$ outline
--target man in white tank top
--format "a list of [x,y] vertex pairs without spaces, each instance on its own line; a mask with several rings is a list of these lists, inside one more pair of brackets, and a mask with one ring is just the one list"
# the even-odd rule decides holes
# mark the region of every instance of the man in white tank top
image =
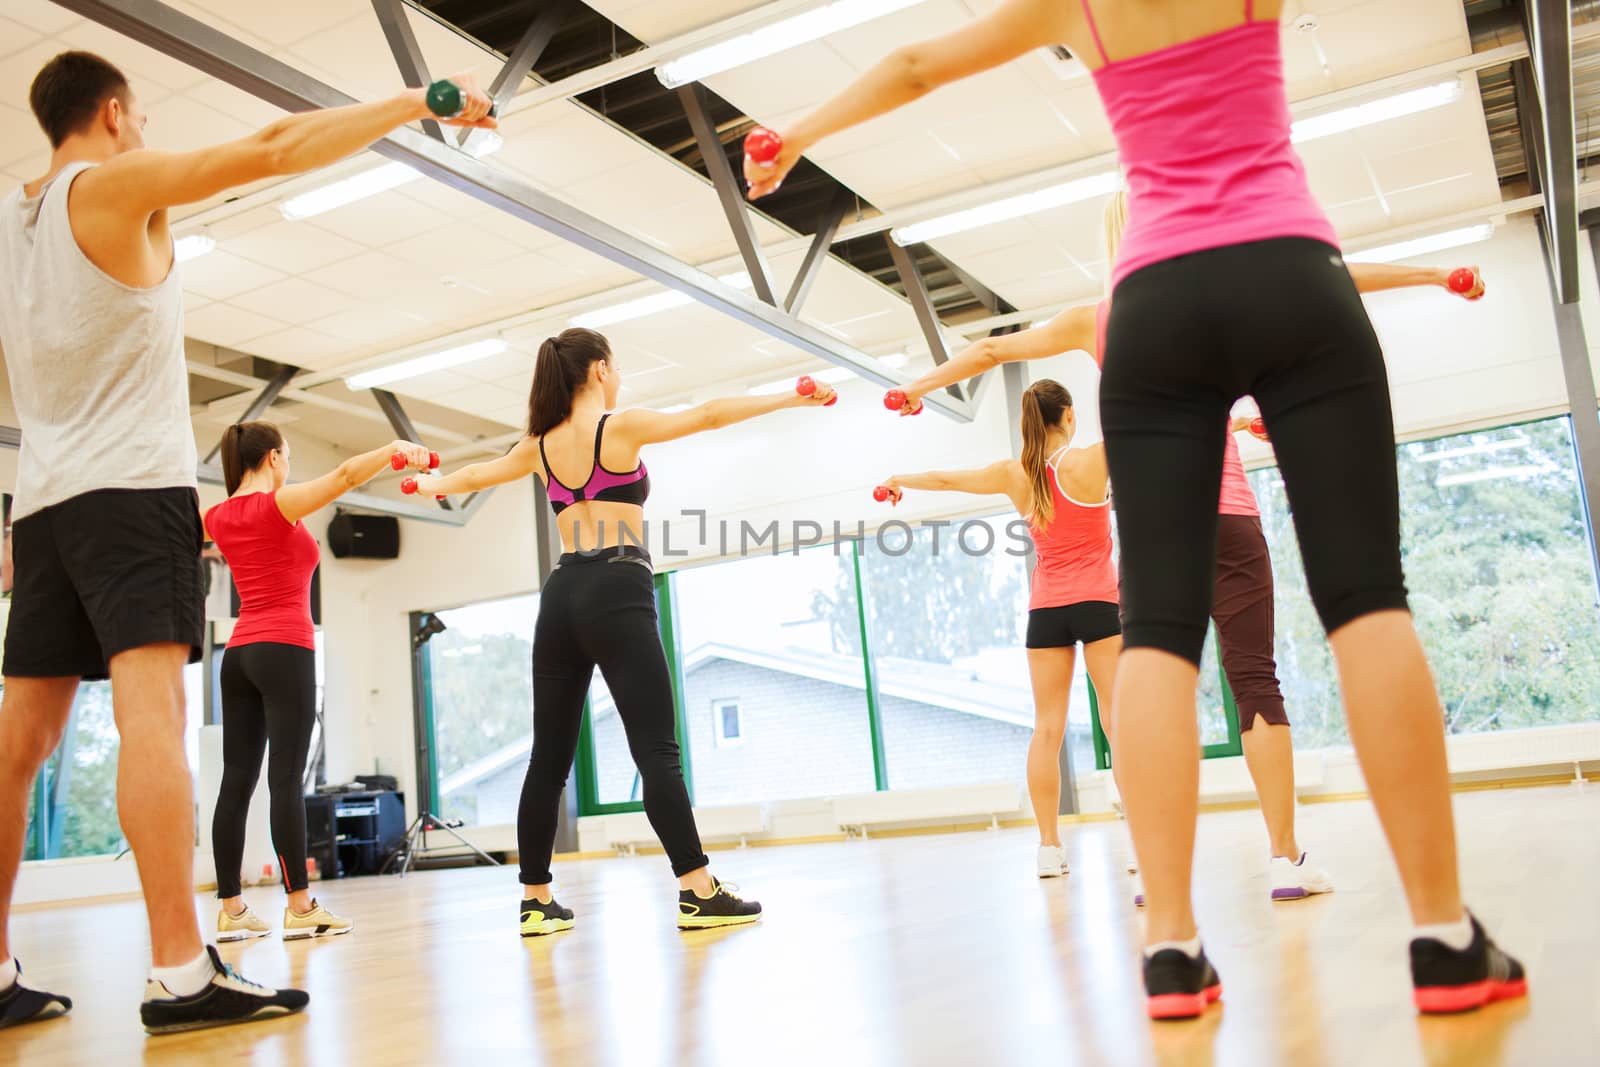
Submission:
[[[247,138],[191,153],[156,152],[143,148],[145,114],[123,75],[99,56],[68,51],[47,63],[31,85],[30,104],[53,149],[48,174],[0,198],[0,337],[22,433],[13,533],[16,579],[4,653],[4,696],[0,708],[0,1028],[66,1013],[70,999],[23,986],[5,927],[25,834],[29,788],[62,735],[80,679],[110,678],[120,736],[118,815],[136,859],[148,911],[154,965],[140,1012],[148,1031],[169,1032],[286,1014],[307,1004],[305,992],[264,988],[234,976],[202,940],[193,899],[193,794],[183,737],[185,715],[182,667],[198,655],[203,626],[196,448],[189,416],[181,291],[168,219],[169,207],[206,200],[232,187],[327,166],[430,114],[420,89],[384,101],[286,117]],[[450,125],[493,127],[489,99],[466,77],[457,77],[465,105]]]

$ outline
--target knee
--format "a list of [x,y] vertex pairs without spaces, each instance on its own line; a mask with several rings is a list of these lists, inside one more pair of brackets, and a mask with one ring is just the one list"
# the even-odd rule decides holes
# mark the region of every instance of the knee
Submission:
[[38,770],[61,743],[64,728],[18,720],[13,716],[4,733],[4,740],[0,744],[0,767],[4,768],[4,777],[9,781],[19,781],[31,784]]
[[1054,722],[1036,723],[1031,739],[1034,746],[1052,751],[1058,751],[1063,741],[1065,730],[1064,723]]

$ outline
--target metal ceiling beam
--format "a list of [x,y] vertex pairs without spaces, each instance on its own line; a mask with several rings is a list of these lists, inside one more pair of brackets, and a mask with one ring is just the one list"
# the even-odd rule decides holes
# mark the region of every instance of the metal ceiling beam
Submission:
[[[902,383],[873,358],[822,330],[724,284],[649,244],[538,189],[529,182],[410,129],[402,127],[372,147],[380,156],[406,163],[434,179],[679,292],[798,349],[888,387]],[[353,104],[349,96],[157,0],[54,0],[59,5],[291,112]],[[971,407],[962,400],[935,394],[926,403],[961,422],[971,421]]]
[[[561,26],[571,8],[571,0],[546,0],[489,88],[488,94],[493,101],[497,113],[504,114],[519,89]],[[476,131],[470,128],[462,130],[458,143],[464,146]]]
[[784,309],[790,313],[798,313],[828,257],[829,252],[844,216],[857,201],[850,189],[841,186],[820,217],[809,247],[796,275],[784,303]]
[[[409,441],[419,445],[424,444],[423,440],[395,393],[379,388],[372,388],[370,391],[399,439]],[[449,499],[436,500],[437,505],[443,510],[454,510]]]
[[[267,382],[243,414],[237,419],[236,423],[250,422],[260,418],[284,390],[299,368],[285,365],[272,380]],[[221,450],[221,440],[205,457],[204,462],[209,464],[216,460]]]
[[[371,0],[376,15],[406,86],[412,88],[423,88],[431,83],[426,63],[406,12],[406,7],[402,0]],[[433,119],[424,119],[421,124],[424,131],[431,137],[442,142],[445,138],[442,127]]]
[[709,115],[705,88],[696,82],[679,88],[677,94],[690,125],[712,184],[716,192],[756,295],[767,304],[777,305],[770,269],[754,227],[754,222],[739,178],[734,175],[718,130]]
[[1556,298],[1561,304],[1574,304],[1579,300],[1577,179],[1572,60],[1572,32],[1569,4],[1560,0],[1532,0],[1531,9],[1524,7],[1531,44],[1533,74],[1538,90],[1538,111],[1542,144],[1540,148],[1541,186],[1546,198],[1545,222]]
[[[944,336],[942,323],[938,317],[924,280],[908,250],[886,237],[885,242],[908,298],[915,312],[918,323],[935,365],[942,365],[950,359],[950,352]],[[946,386],[945,392],[965,402],[965,398],[957,385]],[[939,394],[933,393],[923,397],[924,403],[931,403]]]

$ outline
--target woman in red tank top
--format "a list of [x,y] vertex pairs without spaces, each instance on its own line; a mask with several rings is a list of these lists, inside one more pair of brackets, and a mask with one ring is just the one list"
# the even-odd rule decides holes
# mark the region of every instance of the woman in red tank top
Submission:
[[227,499],[204,513],[205,529],[227,561],[240,598],[240,615],[229,639],[220,672],[224,767],[211,831],[219,896],[218,942],[264,937],[272,930],[243,902],[241,880],[247,812],[266,754],[273,840],[287,896],[282,928],[285,940],[347,934],[353,924],[329,912],[308,893],[303,775],[316,716],[315,638],[308,591],[321,551],[302,520],[391,467],[391,457],[399,453],[411,467],[428,470],[430,453],[415,443],[396,441],[353,458],[314,481],[288,485],[290,447],[278,428],[267,421],[230,425],[220,445]]
[[1113,557],[1104,445],[1071,448],[1076,422],[1070,393],[1055,380],[1044,379],[1027,388],[1022,401],[1023,458],[1003,460],[975,470],[896,475],[883,482],[897,504],[906,488],[1006,496],[1029,525],[1037,561],[1032,576],[1026,644],[1037,719],[1027,755],[1027,784],[1040,835],[1037,870],[1040,877],[1055,877],[1068,873],[1059,834],[1060,756],[1075,668],[1076,646],[1082,642],[1087,673],[1102,702],[1109,702],[1121,646],[1117,575]]

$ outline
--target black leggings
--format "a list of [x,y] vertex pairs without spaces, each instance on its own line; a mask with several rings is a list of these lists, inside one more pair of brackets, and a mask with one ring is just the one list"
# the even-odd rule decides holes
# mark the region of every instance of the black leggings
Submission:
[[239,896],[248,808],[260,771],[264,751],[270,746],[268,765],[271,835],[288,892],[306,890],[306,829],[303,776],[315,718],[315,652],[310,648],[276,643],[256,643],[226,649],[221,669],[224,768],[212,830],[219,899]]
[[1335,248],[1310,239],[1280,238],[1190,254],[1140,269],[1117,285],[1110,315],[1101,389],[1101,414],[1122,555],[1124,647],[1154,647],[1199,663],[1212,602],[1221,468],[1231,404],[1242,395],[1254,395],[1270,433],[1296,527],[1312,600],[1328,633],[1369,612],[1407,608],[1401,563],[1395,445],[1383,354],[1347,269]]
[[681,766],[672,684],[658,629],[652,569],[647,554],[630,546],[627,550],[611,549],[594,556],[565,554],[542,588],[533,647],[534,742],[519,806],[518,835],[521,883],[528,885],[548,884],[560,799],[575,758],[585,700],[597,664],[615,701],[642,784],[644,810],[678,877],[708,865],[698,835]]

